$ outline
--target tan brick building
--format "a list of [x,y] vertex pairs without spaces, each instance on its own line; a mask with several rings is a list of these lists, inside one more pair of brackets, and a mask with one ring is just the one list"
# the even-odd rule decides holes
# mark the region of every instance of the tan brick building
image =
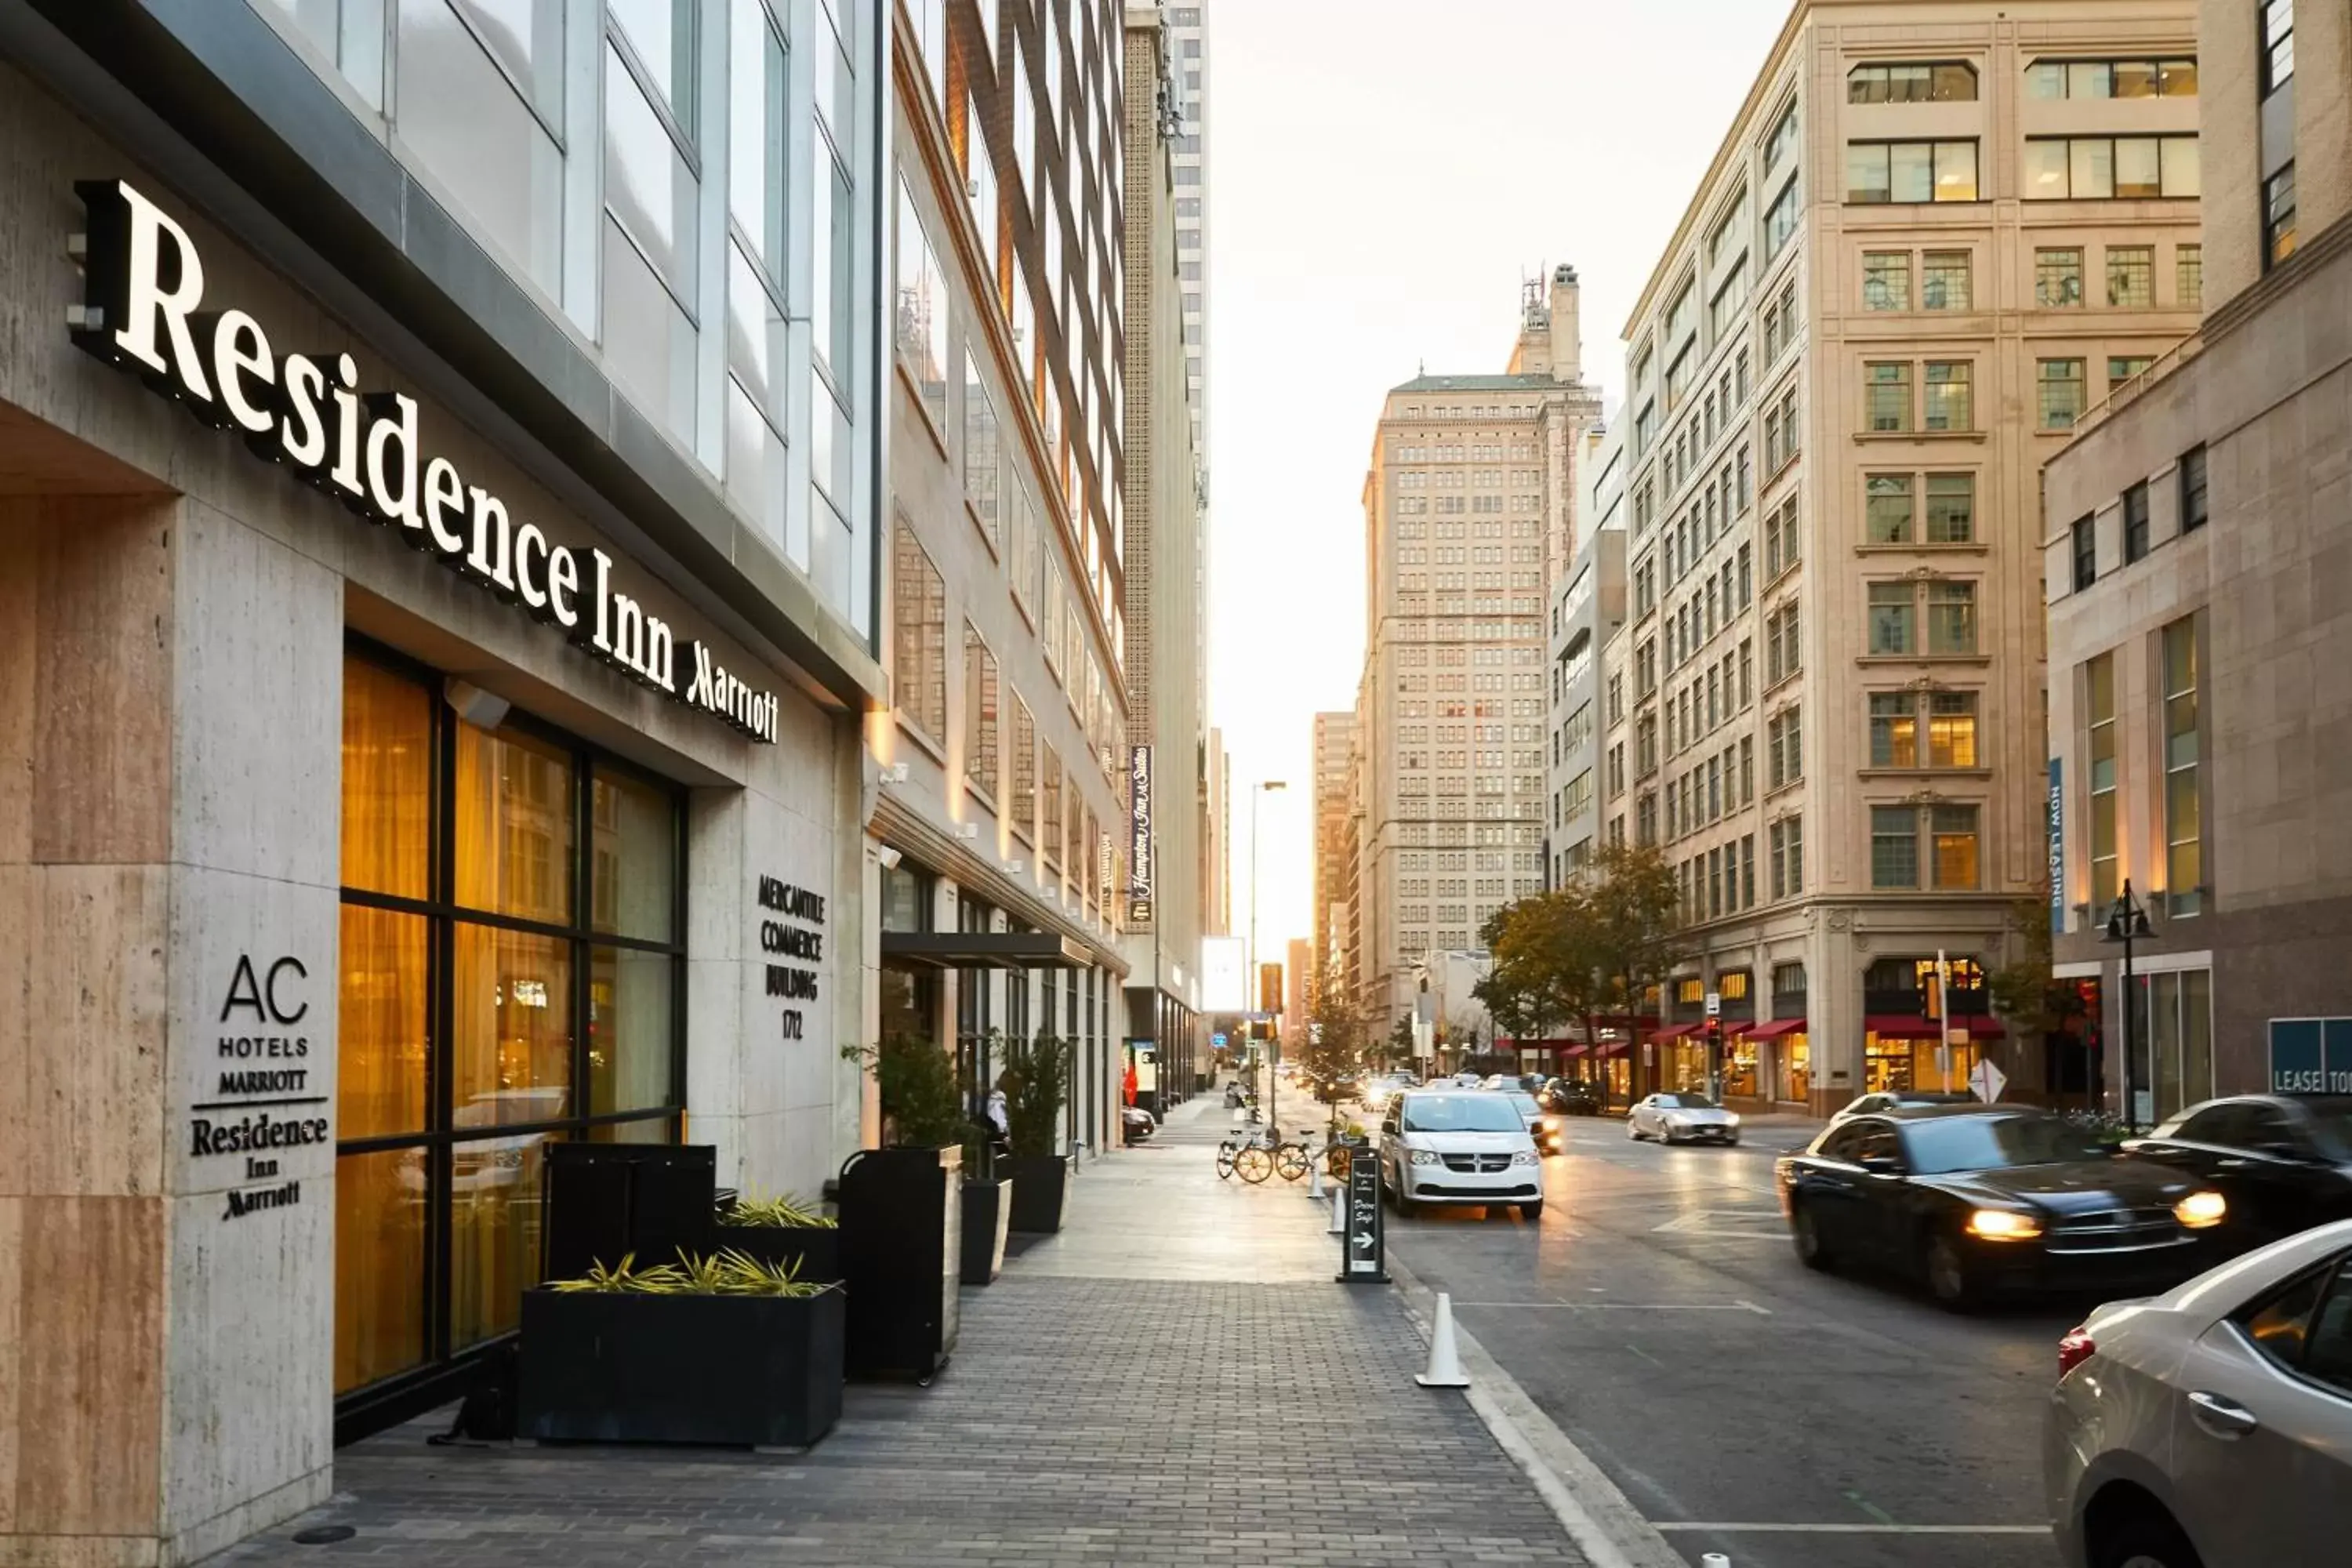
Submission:
[[1326,972],[1338,971],[1344,984],[1349,982],[1344,955],[1348,945],[1346,889],[1352,877],[1347,861],[1349,857],[1350,776],[1356,737],[1355,714],[1346,711],[1317,713],[1313,721],[1312,803],[1315,840],[1311,994]]
[[[2342,8],[2210,0],[2201,8],[2203,141],[2210,261],[2202,326],[2144,379],[2094,409],[2048,469],[2043,529],[2051,649],[2049,748],[2060,808],[2052,858],[2061,864],[2056,967],[2084,1007],[2067,1039],[2090,1047],[2077,1071],[2111,1108],[2124,1106],[2122,953],[2099,935],[2125,883],[2148,914],[2155,938],[2135,943],[2130,1080],[2140,1121],[2210,1096],[2270,1087],[2269,1021],[2352,1016],[2343,958],[2352,935],[2352,783],[2341,764],[2352,691],[2339,651],[2352,635],[2352,560],[2343,545],[2352,279],[2352,106],[2346,72],[2352,31]],[[2330,1068],[2352,1073],[2341,1047]]]
[[1365,484],[1367,656],[1357,704],[1358,886],[1355,901],[1357,973],[1375,1033],[1385,1034],[1416,987],[1416,967],[1437,952],[1472,948],[1486,918],[1508,900],[1541,889],[1545,760],[1545,616],[1550,584],[1574,555],[1585,433],[1599,420],[1600,393],[1580,379],[1576,273],[1565,266],[1528,287],[1517,345],[1504,374],[1419,376],[1388,393]]
[[1981,1051],[2031,1091],[2043,1081],[2038,1042],[2008,1042],[1988,1019],[1945,1061],[1920,1019],[1920,975],[1938,954],[1990,969],[2015,942],[2011,911],[2042,869],[2043,676],[2038,473],[2084,406],[2150,363],[2195,324],[2200,273],[2195,8],[2190,4],[1820,2],[1794,8],[1629,323],[1629,622],[1605,666],[1623,678],[1605,740],[1630,756],[1626,787],[1606,804],[1606,833],[1661,844],[1682,877],[1696,956],[1668,987],[1652,1071],[1666,1085],[1705,1082],[1707,1052],[1671,1036],[1717,991],[1729,1031],[1726,1091],[1743,1100],[1839,1104],[1869,1087],[1955,1085]]

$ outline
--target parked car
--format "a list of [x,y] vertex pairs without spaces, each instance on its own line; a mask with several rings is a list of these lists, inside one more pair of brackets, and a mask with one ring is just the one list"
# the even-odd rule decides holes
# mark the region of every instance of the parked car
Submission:
[[2273,1568],[2342,1561],[2352,1536],[2352,1220],[2305,1231],[2217,1268],[2157,1298],[2103,1306],[2059,1342],[2060,1378],[2044,1412],[2043,1471],[2048,1505],[2061,1554],[2072,1568]]
[[2246,1096],[2207,1101],[2168,1120],[2145,1139],[2126,1141],[2124,1147],[2129,1158],[2160,1163],[2221,1192],[2230,1205],[2232,1238],[2244,1247],[2260,1245],[2329,1222],[2352,1218],[2352,1097]]
[[1704,1094],[1663,1092],[1651,1094],[1631,1107],[1627,1123],[1629,1139],[1654,1137],[1668,1144],[1683,1142],[1709,1142],[1736,1146],[1739,1137],[1740,1118]]
[[1544,1080],[1540,1075],[1521,1075],[1497,1074],[1491,1075],[1483,1080],[1480,1087],[1489,1090],[1534,1093],[1542,1088]]
[[1561,1152],[1562,1141],[1559,1121],[1542,1107],[1536,1096],[1521,1091],[1506,1091],[1505,1097],[1518,1110],[1539,1152],[1551,1153]]
[[1938,1301],[1959,1310],[1999,1289],[2140,1289],[2166,1288],[2205,1267],[2216,1254],[2210,1239],[2226,1217],[2227,1201],[2217,1192],[2155,1164],[2118,1158],[2087,1132],[2053,1114],[2026,1106],[1920,1106],[1861,1116],[1827,1129],[1808,1148],[1776,1162],[1776,1184],[1799,1256],[1810,1267],[1825,1269],[1843,1262],[1874,1263],[1922,1280]]
[[1566,1115],[1599,1115],[1604,1107],[1599,1087],[1586,1080],[1555,1078],[1549,1080],[1536,1097],[1549,1110]]
[[1149,1141],[1156,1128],[1156,1120],[1150,1112],[1134,1106],[1122,1106],[1120,1111],[1123,1142],[1130,1145]]
[[1971,1105],[1980,1103],[1973,1094],[1964,1092],[1896,1090],[1893,1091],[1876,1091],[1861,1095],[1832,1116],[1830,1124],[1833,1126],[1853,1117],[1916,1106],[1946,1105]]
[[1410,1090],[1401,1096],[1383,1121],[1381,1151],[1384,1181],[1401,1214],[1410,1215],[1420,1203],[1515,1204],[1528,1219],[1539,1217],[1543,1205],[1539,1155],[1518,1109],[1502,1095],[1448,1089]]

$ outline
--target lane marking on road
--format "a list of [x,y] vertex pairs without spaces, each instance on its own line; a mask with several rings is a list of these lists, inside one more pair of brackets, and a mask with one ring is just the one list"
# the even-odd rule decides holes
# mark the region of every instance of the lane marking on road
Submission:
[[1742,1534],[1747,1533],[1860,1535],[1921,1535],[2046,1536],[2051,1532],[2048,1525],[1984,1525],[1944,1524],[1666,1521],[1652,1521],[1652,1528],[1663,1532]]
[[1858,1490],[1848,1489],[1841,1493],[1859,1510],[1882,1525],[1893,1525],[1897,1522],[1892,1515],[1863,1496]]
[[1657,1303],[1548,1301],[1465,1301],[1455,1303],[1456,1310],[1474,1308],[1488,1310],[1534,1310],[1672,1311],[1744,1311],[1765,1317],[1773,1315],[1770,1310],[1745,1299],[1721,1303]]

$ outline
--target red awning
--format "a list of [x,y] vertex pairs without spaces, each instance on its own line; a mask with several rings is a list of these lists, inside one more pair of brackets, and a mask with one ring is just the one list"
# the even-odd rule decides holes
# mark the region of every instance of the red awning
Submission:
[[1591,1047],[1581,1044],[1567,1046],[1559,1054],[1563,1059],[1585,1057]]
[[1804,1018],[1790,1019],[1778,1019],[1748,1026],[1740,1031],[1752,1039],[1772,1039],[1790,1034],[1805,1032],[1807,1026]]
[[1621,1058],[1626,1056],[1630,1049],[1630,1044],[1626,1042],[1617,1042],[1593,1047],[1591,1053],[1595,1057],[1608,1058]]
[[[1884,1039],[1897,1039],[1934,1041],[1939,1038],[1939,1025],[1934,1021],[1908,1015],[1872,1015],[1864,1017],[1865,1029]],[[1970,1038],[2000,1037],[2006,1032],[1997,1020],[1986,1016],[1973,1016],[1953,1021],[1964,1026]]]
[[1694,1024],[1681,1024],[1666,1026],[1650,1037],[1653,1041],[1661,1043],[1673,1041],[1699,1031],[1703,1026]]

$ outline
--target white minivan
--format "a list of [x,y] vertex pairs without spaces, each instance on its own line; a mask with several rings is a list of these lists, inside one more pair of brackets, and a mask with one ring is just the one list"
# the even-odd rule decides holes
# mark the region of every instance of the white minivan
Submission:
[[1509,1097],[1487,1091],[1440,1089],[1409,1090],[1394,1100],[1382,1122],[1382,1176],[1401,1213],[1410,1215],[1417,1204],[1516,1205],[1526,1218],[1538,1218],[1543,1207],[1540,1157],[1521,1112]]

